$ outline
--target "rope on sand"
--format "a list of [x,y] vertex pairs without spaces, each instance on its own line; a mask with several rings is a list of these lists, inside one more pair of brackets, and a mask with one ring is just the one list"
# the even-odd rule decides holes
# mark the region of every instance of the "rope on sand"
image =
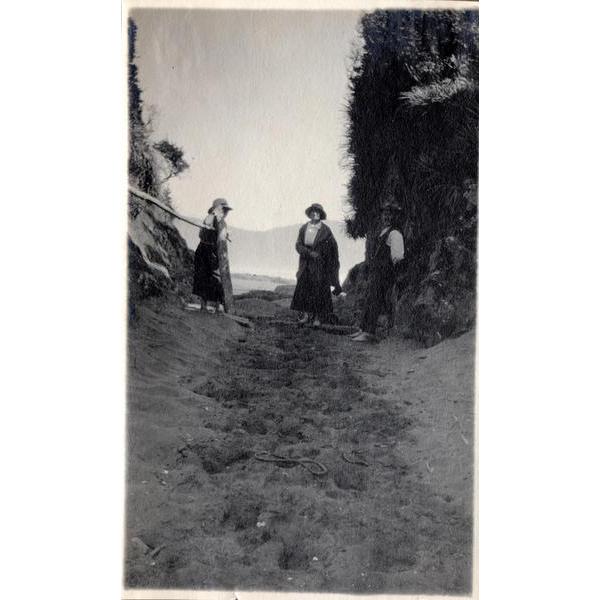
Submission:
[[262,451],[255,454],[254,458],[259,461],[275,463],[277,466],[288,467],[300,465],[310,472],[312,475],[321,476],[328,474],[328,469],[321,463],[312,459],[302,457],[298,458],[286,457],[270,453],[266,451]]
[[[357,456],[354,460],[350,459],[347,453],[343,451],[342,454],[342,458],[347,462],[351,464],[367,466],[370,466],[368,462],[362,458]],[[358,453],[354,451],[350,454],[356,454]]]

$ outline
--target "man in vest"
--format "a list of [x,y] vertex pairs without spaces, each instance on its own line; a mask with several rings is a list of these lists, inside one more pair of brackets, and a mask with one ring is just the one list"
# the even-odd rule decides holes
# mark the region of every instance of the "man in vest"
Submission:
[[351,336],[352,340],[358,342],[365,342],[374,341],[378,317],[386,309],[386,298],[389,291],[394,284],[400,263],[404,260],[404,240],[400,230],[401,210],[397,204],[388,203],[383,207],[382,214],[383,228],[377,239],[374,253],[369,264],[369,272],[367,292],[359,331]]

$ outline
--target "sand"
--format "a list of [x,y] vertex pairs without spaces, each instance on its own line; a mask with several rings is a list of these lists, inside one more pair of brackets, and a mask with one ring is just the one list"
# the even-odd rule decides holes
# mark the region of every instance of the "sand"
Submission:
[[[357,345],[344,337],[295,325],[285,305],[256,299],[243,302],[243,314],[255,317],[253,329],[244,328],[225,317],[184,310],[181,305],[144,305],[130,331],[129,348],[128,448],[126,550],[126,588],[251,589],[361,593],[468,593],[471,588],[474,337],[472,332],[424,351],[413,342],[391,338],[376,345]],[[313,459],[328,469],[326,475],[316,475],[297,462],[280,464],[263,462],[254,457],[262,451],[297,459]]]

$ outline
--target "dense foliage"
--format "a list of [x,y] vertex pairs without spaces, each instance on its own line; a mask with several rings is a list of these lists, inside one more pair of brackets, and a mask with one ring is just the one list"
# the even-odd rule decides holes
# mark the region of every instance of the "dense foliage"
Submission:
[[348,224],[349,232],[356,237],[364,236],[377,225],[381,205],[390,198],[402,205],[407,215],[408,237],[423,237],[451,224],[461,211],[460,201],[464,188],[477,179],[478,61],[477,11],[377,11],[363,16],[361,27],[364,46],[356,58],[350,80],[351,98],[349,108],[348,153],[353,171],[349,191],[349,200],[354,213]]
[[[130,309],[133,314],[137,300],[179,288],[185,289],[190,286],[188,280],[192,271],[192,258],[184,240],[172,223],[172,217],[164,211],[130,194],[129,199],[129,293]],[[189,167],[185,160],[183,150],[168,140],[153,141],[151,121],[144,117],[143,95],[138,79],[138,68],[135,63],[136,51],[137,25],[129,18],[128,27],[129,156],[129,180],[132,185],[156,197],[167,205],[171,205],[170,192],[166,182]]]
[[158,183],[153,152],[149,137],[149,128],[143,117],[143,110],[142,93],[138,79],[138,68],[135,62],[135,53],[137,33],[137,27],[133,19],[128,20],[128,75],[129,109],[129,176],[131,181],[143,191],[154,195],[158,194]]
[[173,177],[178,175],[189,168],[189,164],[185,161],[183,150],[179,147],[165,139],[153,145],[153,148],[159,153],[163,160],[164,165],[163,170],[166,172],[160,183],[164,183]]
[[[346,221],[350,236],[367,238],[367,257],[380,230],[381,206],[388,201],[396,203],[404,209],[402,229],[407,249],[407,273],[402,288],[403,315],[411,322],[409,329],[433,329],[435,339],[457,332],[456,310],[449,321],[432,323],[434,307],[428,308],[426,317],[419,316],[417,308],[423,297],[425,283],[433,272],[439,271],[435,285],[438,289],[432,302],[451,302],[460,313],[465,292],[473,306],[477,220],[478,133],[478,11],[383,11],[379,10],[362,17],[361,26],[362,46],[355,56],[350,81],[350,99],[348,109],[348,163],[352,172],[347,196],[353,215]],[[461,254],[461,271],[444,269],[436,261],[449,261],[448,254]],[[474,308],[467,311],[469,315],[459,328],[468,326],[474,315]]]

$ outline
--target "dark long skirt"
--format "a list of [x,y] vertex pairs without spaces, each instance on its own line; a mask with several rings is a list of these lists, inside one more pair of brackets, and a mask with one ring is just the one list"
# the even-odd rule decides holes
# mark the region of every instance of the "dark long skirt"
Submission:
[[377,325],[378,317],[385,312],[387,308],[387,295],[394,283],[394,279],[382,269],[374,269],[368,279],[368,287],[364,305],[360,327],[362,331],[373,334],[375,334]]
[[218,256],[216,246],[211,244],[200,243],[196,249],[194,263],[193,293],[206,301],[223,303],[224,299],[224,294],[220,276]]
[[368,278],[367,289],[360,327],[362,331],[375,335],[378,319],[381,314],[389,313],[393,308],[390,304],[389,294],[395,283],[401,275],[405,267],[404,260],[396,266],[392,263],[388,247],[381,244],[371,266]]
[[330,285],[320,265],[318,260],[309,260],[298,278],[294,294],[291,305],[292,310],[310,313],[321,316],[325,316],[333,313],[333,307],[330,289]]

